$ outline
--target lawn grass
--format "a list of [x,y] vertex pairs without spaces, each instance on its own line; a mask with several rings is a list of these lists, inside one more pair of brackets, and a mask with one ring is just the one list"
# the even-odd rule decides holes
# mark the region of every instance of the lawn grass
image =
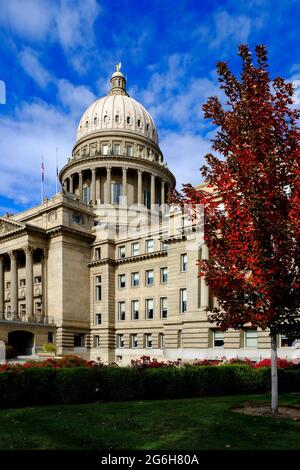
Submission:
[[[73,450],[77,449],[100,450],[134,449],[149,450],[177,450],[236,449],[290,449],[300,450],[300,422],[287,419],[248,416],[235,413],[229,410],[243,401],[270,402],[267,395],[236,396],[173,400],[66,405],[34,407],[0,410],[0,450],[19,449],[49,450],[56,449]],[[300,393],[295,394],[283,394],[279,403],[300,406]]]

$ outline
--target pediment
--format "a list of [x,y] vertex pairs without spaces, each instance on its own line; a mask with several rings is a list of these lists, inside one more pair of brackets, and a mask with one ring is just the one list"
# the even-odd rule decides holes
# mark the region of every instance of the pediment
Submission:
[[21,223],[13,221],[4,217],[0,217],[0,236],[6,235],[8,233],[15,232],[25,228],[25,225]]

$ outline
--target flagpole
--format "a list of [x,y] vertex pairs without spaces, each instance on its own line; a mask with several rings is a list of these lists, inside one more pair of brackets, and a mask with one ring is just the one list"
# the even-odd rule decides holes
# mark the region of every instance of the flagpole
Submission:
[[41,174],[41,202],[43,205],[44,199],[44,158],[42,155],[42,159]]
[[56,147],[56,195],[58,192],[58,147]]

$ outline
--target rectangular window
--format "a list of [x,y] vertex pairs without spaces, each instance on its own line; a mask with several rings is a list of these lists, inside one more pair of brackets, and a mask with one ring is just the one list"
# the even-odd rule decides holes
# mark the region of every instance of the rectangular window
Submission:
[[125,303],[124,301],[118,303],[118,317],[119,321],[125,321],[126,312]]
[[248,348],[256,348],[257,346],[257,330],[255,329],[246,329],[245,332],[245,347]]
[[280,335],[280,347],[292,347],[294,345],[295,341],[295,339],[288,338],[288,337],[284,335]]
[[117,334],[117,347],[120,348],[124,348],[124,343],[125,345],[124,338],[124,334]]
[[164,297],[160,299],[160,315],[162,319],[166,319],[168,316],[168,301],[167,297]]
[[223,348],[224,346],[224,332],[220,330],[213,330],[213,347],[216,348]]
[[181,254],[181,270],[182,272],[186,272],[187,270],[187,254]]
[[130,338],[130,342],[131,348],[136,348],[138,347],[138,343],[137,334],[131,334]]
[[126,150],[127,148],[127,157],[132,157],[133,155],[133,149],[132,145],[127,145]]
[[26,285],[26,279],[20,279],[19,283],[20,287],[25,287]]
[[178,330],[177,335],[177,344],[178,348],[181,348],[182,346],[182,330]]
[[53,343],[54,341],[54,336],[53,332],[48,332],[48,343]]
[[26,304],[20,304],[20,313],[21,315],[25,315],[26,313]]
[[100,325],[102,322],[102,315],[101,313],[97,313],[95,316],[96,320],[96,325]]
[[146,273],[146,284],[147,286],[155,284],[154,283],[154,271],[152,270],[147,270]]
[[166,267],[162,267],[160,271],[161,275],[161,283],[163,284],[167,283],[168,279],[168,268]]
[[125,258],[126,256],[126,250],[125,246],[119,246],[118,249],[118,257],[121,258]]
[[42,280],[42,277],[40,276],[35,276],[34,279],[34,284],[40,284]]
[[145,348],[152,348],[152,334],[150,333],[148,333],[144,335],[145,341]]
[[134,242],[136,243],[132,243],[131,248],[132,246],[132,256],[136,256],[140,254],[140,246],[139,242]]
[[102,147],[102,154],[104,155],[108,155],[109,153],[109,149],[108,144],[103,144]]
[[153,319],[154,315],[154,300],[152,299],[146,299],[146,319]]
[[139,318],[139,301],[137,300],[133,300],[131,303],[131,312],[132,320],[138,320]]
[[11,285],[10,281],[6,282],[6,289],[9,289]]
[[119,144],[114,144],[114,155],[119,156],[121,153],[121,145]]
[[139,272],[135,272],[133,273],[132,274],[132,286],[134,287],[138,287],[139,285]]
[[146,240],[146,253],[152,253],[154,250],[154,240],[152,239],[150,240]]
[[125,288],[126,286],[126,278],[125,274],[121,274],[118,276],[119,282],[119,288]]
[[83,189],[83,201],[87,204],[88,204],[91,198],[90,195],[90,188],[89,186],[85,186]]
[[122,194],[122,184],[118,183],[112,183],[111,186],[111,203],[114,204],[119,204],[120,202],[120,198]]
[[74,334],[74,347],[84,347],[85,345],[85,335],[83,334]]
[[163,333],[159,333],[159,348],[162,349],[164,348],[164,335]]
[[37,314],[41,314],[42,312],[42,303],[40,302],[36,302],[35,305],[35,313]]
[[187,289],[183,288],[184,289],[180,289],[180,313],[183,313],[187,311]]
[[95,335],[94,338],[94,346],[95,348],[99,348],[100,346],[100,337],[99,335]]
[[101,277],[102,276],[98,275],[96,276],[95,277],[95,295],[96,301],[101,301],[102,296],[102,292]]
[[168,249],[168,243],[164,241],[162,241],[161,244],[161,250],[163,251],[167,251]]
[[95,249],[95,260],[100,260],[101,258],[101,249],[102,248],[98,247],[96,248]]
[[144,192],[144,204],[146,207],[146,208],[150,209],[151,207],[151,194],[149,190],[145,189]]

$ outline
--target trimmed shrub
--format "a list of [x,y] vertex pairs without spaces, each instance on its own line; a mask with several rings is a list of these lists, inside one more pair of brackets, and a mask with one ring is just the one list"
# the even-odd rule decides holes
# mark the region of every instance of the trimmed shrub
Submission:
[[[85,367],[35,367],[11,369],[0,373],[0,407],[8,407],[62,403],[83,403],[99,401],[110,401],[187,398],[207,396],[216,396],[249,393],[258,393],[270,390],[270,368],[266,367],[258,369],[241,364],[215,366],[202,366],[155,368],[149,368]],[[300,369],[279,369],[279,386],[281,392],[300,391]]]
[[43,346],[43,351],[49,353],[56,353],[57,348],[55,343],[45,343]]

